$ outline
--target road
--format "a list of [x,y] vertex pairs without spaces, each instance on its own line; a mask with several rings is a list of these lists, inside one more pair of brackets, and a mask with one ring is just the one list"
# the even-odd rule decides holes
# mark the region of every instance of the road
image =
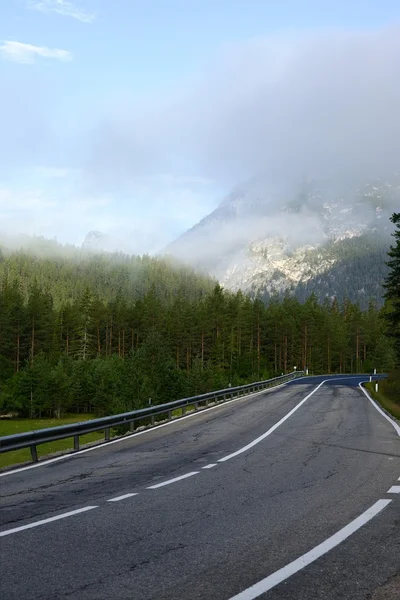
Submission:
[[333,378],[321,385],[323,378],[304,378],[272,391],[241,399],[126,439],[53,462],[0,476],[0,597],[9,600],[49,600],[64,599],[95,600],[250,600],[255,597],[273,600],[362,600],[389,600],[400,599],[400,437],[393,425],[378,411],[357,386],[361,377]]

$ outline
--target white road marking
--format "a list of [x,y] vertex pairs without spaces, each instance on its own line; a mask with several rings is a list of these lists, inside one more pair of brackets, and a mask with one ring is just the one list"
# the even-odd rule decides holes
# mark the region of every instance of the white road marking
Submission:
[[[336,381],[342,379],[349,379],[349,377],[335,377],[323,381],[309,394],[298,404],[278,422],[263,434],[242,448],[218,460],[218,462],[224,462],[231,459],[247,451],[262,441],[272,433],[291,416],[316,392],[317,392],[322,385],[332,380]],[[394,427],[400,436],[400,426],[398,425],[383,412],[375,403],[363,387],[360,382],[359,385],[360,389],[365,393],[374,406]]]
[[155,489],[168,485],[172,484],[179,481],[195,475],[199,473],[199,471],[193,471],[195,472],[190,472],[184,475],[168,480],[148,487],[145,489]]
[[245,400],[250,398],[256,396],[274,391],[290,383],[286,382],[263,390],[242,396],[237,397],[220,404],[197,411],[184,416],[150,428],[139,432],[132,433],[106,443],[100,443],[94,446],[77,451],[69,453],[36,463],[8,471],[0,473],[0,477],[4,477],[35,468],[41,467],[62,460],[69,458],[73,458],[79,455],[112,445],[118,443],[124,442],[134,437],[146,434],[161,428],[176,424],[183,420],[195,417],[205,413],[225,406],[240,400]]
[[21,531],[33,528],[49,523],[72,516],[92,510],[99,507],[97,506],[88,506],[83,508],[68,512],[52,517],[32,523],[7,530],[0,532],[0,537],[7,536]]
[[247,589],[231,598],[230,600],[253,600],[263,594],[313,562],[331,550],[345,540],[382,511],[392,500],[382,499],[378,501],[366,511],[335,534],[299,558]]
[[22,467],[9,471],[7,471],[0,473],[0,477],[2,477],[13,474],[13,473],[17,473],[34,468],[62,460],[69,456],[73,456],[72,452],[71,454],[64,455],[53,458],[46,461],[36,463]]
[[241,454],[245,452],[253,447],[262,441],[272,433],[301,407],[313,394],[317,392],[322,385],[329,380],[324,380],[309,394],[288,413],[279,421],[263,434],[245,446],[234,452],[218,460],[218,462],[224,462]]
[[116,502],[135,496],[139,494],[137,493],[129,493],[116,497],[112,498],[107,500],[107,502]]
[[392,486],[388,491],[387,493],[391,493],[400,494],[400,486]]
[[400,436],[400,426],[384,412],[370,395],[367,390],[363,387],[361,383],[358,384],[360,388],[367,397],[377,411],[393,426],[399,436]]
[[210,469],[217,466],[217,464],[215,463],[213,464],[209,464],[205,466],[202,467],[202,469]]

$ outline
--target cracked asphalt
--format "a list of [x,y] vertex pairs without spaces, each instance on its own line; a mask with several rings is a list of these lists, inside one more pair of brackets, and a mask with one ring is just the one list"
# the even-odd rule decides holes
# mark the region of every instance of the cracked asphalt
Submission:
[[[267,393],[225,405],[159,429],[50,464],[0,478],[0,532],[88,506],[97,506],[93,510],[0,538],[0,597],[6,600],[56,600],[65,598],[84,600],[227,600],[304,554],[348,524],[382,497],[393,500],[380,514],[337,547],[262,596],[272,600],[348,599],[353,600],[400,600],[400,495],[386,493],[400,478],[400,437],[355,385],[356,379],[331,381],[316,392],[290,418],[259,444],[226,462],[217,461],[244,446],[268,430],[301,401],[322,379],[308,378]],[[147,487],[197,470],[199,474],[150,491]],[[139,494],[115,503],[107,500],[130,493]],[[206,470],[201,468],[215,462],[217,466]]]

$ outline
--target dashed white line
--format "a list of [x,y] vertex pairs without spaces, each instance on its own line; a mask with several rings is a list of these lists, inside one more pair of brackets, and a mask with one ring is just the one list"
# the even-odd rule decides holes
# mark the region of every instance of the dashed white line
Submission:
[[112,498],[107,500],[107,502],[116,502],[135,496],[139,494],[137,493],[129,493],[116,497]]
[[98,506],[88,506],[83,508],[68,512],[52,517],[32,523],[7,530],[0,532],[0,537],[7,536],[21,531],[33,528],[53,522],[59,520],[82,513],[98,508]]
[[387,493],[389,493],[400,494],[400,486],[392,486],[388,491]]
[[335,534],[302,556],[254,585],[231,598],[230,600],[253,600],[287,579],[325,554],[345,540],[382,511],[392,500],[382,499],[378,501],[366,511]]
[[169,485],[187,478],[195,475],[199,473],[199,471],[193,471],[195,472],[190,472],[184,475],[168,480],[162,482],[148,487],[145,489],[156,489],[164,486]]
[[213,463],[202,467],[202,469],[210,469],[217,466],[217,463]]

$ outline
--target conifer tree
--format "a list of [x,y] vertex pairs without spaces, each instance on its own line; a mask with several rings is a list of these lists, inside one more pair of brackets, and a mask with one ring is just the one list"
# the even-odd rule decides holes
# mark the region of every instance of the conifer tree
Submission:
[[385,283],[386,293],[386,298],[388,302],[388,309],[386,316],[389,326],[389,335],[394,339],[399,363],[400,361],[400,213],[394,213],[390,219],[396,228],[393,234],[395,242],[391,247],[388,254],[390,258],[387,264],[390,270]]

